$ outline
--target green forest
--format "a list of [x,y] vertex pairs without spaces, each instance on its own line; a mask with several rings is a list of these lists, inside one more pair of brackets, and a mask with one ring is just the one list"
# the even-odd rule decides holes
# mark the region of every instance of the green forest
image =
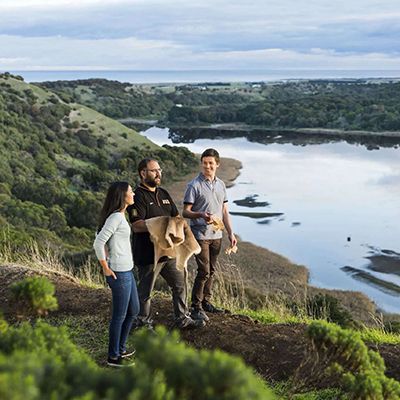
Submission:
[[11,245],[13,250],[22,251],[34,239],[42,244],[61,251],[67,259],[81,263],[90,254],[100,208],[108,185],[114,180],[125,180],[135,186],[137,179],[136,167],[141,158],[150,155],[159,159],[167,177],[191,170],[196,162],[195,158],[187,149],[167,146],[159,147],[137,133],[121,124],[78,104],[66,100],[51,92],[26,83],[19,77],[7,73],[0,76],[0,245]]
[[318,80],[273,83],[213,84],[201,84],[168,86],[162,85],[136,85],[101,79],[86,80],[46,82],[41,85],[57,92],[59,96],[68,101],[75,101],[86,105],[113,118],[157,118],[159,123],[171,126],[204,125],[218,123],[237,123],[273,129],[321,128],[328,129],[378,131],[400,131],[400,83],[382,80],[346,80],[342,81]]

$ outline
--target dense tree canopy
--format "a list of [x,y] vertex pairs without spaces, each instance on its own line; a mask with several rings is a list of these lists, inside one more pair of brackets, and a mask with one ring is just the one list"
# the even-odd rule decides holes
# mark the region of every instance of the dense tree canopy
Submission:
[[366,80],[333,81],[323,80],[271,83],[227,85],[196,84],[171,87],[167,90],[163,85],[150,87],[97,79],[90,80],[49,82],[42,84],[54,90],[61,96],[66,96],[96,109],[114,118],[157,117],[160,121],[170,125],[177,125],[223,123],[242,123],[279,129],[314,128],[379,131],[395,131],[400,129],[400,83],[378,80],[371,82]]

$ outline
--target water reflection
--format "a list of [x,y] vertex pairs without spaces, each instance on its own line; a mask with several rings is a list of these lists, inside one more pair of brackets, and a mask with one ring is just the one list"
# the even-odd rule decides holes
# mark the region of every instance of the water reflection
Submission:
[[366,135],[359,133],[354,133],[345,135],[331,131],[320,132],[309,130],[309,133],[301,133],[294,131],[287,130],[283,131],[277,130],[255,129],[242,128],[238,130],[232,127],[223,129],[207,128],[177,128],[169,129],[168,137],[174,143],[192,143],[200,139],[218,139],[242,137],[246,138],[248,141],[266,144],[278,143],[283,144],[289,143],[294,145],[305,146],[312,144],[321,144],[342,141],[352,144],[365,146],[369,150],[378,150],[382,147],[386,148],[391,147],[397,147],[400,142],[400,137],[390,133],[383,135]]

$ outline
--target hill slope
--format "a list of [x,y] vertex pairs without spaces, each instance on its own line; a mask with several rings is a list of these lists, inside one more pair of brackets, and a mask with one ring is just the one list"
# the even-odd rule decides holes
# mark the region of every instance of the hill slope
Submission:
[[163,167],[170,176],[191,170],[196,161],[193,155],[185,148],[159,147],[133,130],[85,106],[64,101],[52,92],[24,82],[21,78],[2,73],[0,80],[0,219],[1,226],[0,246],[12,246],[15,251],[22,251],[29,243],[31,238],[40,239],[40,244],[62,249],[72,255],[83,254],[91,245],[99,211],[106,189],[111,182],[117,180],[126,180],[134,186],[137,178],[136,167],[140,159],[147,156],[156,157],[162,161]]
[[[230,353],[239,355],[261,375],[268,380],[286,380],[294,376],[296,372],[307,359],[307,354],[310,350],[308,340],[306,336],[306,325],[300,324],[263,324],[244,316],[228,314],[210,315],[210,321],[206,327],[200,330],[182,332],[182,339],[198,348],[214,349],[218,348]],[[83,328],[87,318],[92,318],[91,321],[101,325],[101,330],[106,334],[111,302],[111,292],[105,288],[91,288],[80,285],[78,281],[65,274],[48,271],[43,271],[39,273],[48,277],[56,285],[56,294],[59,304],[59,310],[53,315],[53,319],[65,320],[70,317],[74,318],[82,323],[76,339],[81,342],[90,341],[97,349],[98,362],[102,363],[105,358],[106,347],[99,349],[99,341],[92,335],[96,334],[95,326]],[[0,299],[7,319],[14,320],[16,313],[13,302],[10,301],[10,284],[27,276],[38,275],[37,270],[18,265],[0,265],[0,278],[3,284],[0,288]],[[385,360],[387,367],[387,375],[400,381],[400,371],[398,367],[400,360],[400,347],[388,344],[373,347],[379,351]],[[157,295],[153,303],[153,311],[156,323],[172,328],[172,302],[169,296]],[[322,386],[329,385],[330,382],[324,382]]]

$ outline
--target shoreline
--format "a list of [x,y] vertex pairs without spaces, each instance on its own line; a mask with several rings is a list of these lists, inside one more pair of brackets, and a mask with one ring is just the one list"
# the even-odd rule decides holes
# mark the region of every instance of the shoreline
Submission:
[[124,118],[117,121],[123,124],[138,124],[150,127],[156,126],[161,128],[176,129],[183,129],[187,130],[192,129],[205,129],[219,131],[237,131],[241,132],[256,131],[262,131],[268,133],[276,133],[289,134],[337,136],[344,137],[350,136],[371,137],[377,137],[400,138],[400,131],[375,131],[353,130],[346,130],[331,128],[297,128],[275,127],[268,127],[261,125],[250,125],[239,123],[222,123],[200,124],[196,125],[194,124],[176,125],[168,123],[160,123],[156,120],[143,118]]
[[202,129],[232,131],[241,131],[245,132],[250,131],[262,131],[270,133],[280,133],[312,135],[334,135],[346,137],[347,136],[372,136],[383,137],[400,138],[400,131],[374,131],[352,130],[346,130],[326,128],[296,128],[274,127],[267,127],[260,125],[249,125],[237,123],[228,123],[224,124],[194,125],[186,125],[182,126],[170,124],[166,125],[163,124],[157,125],[163,128],[178,129]]
[[[345,309],[351,312],[355,319],[367,324],[376,324],[376,315],[381,312],[372,299],[362,292],[337,289],[329,289],[321,287],[316,287],[309,284],[309,270],[307,266],[296,264],[284,256],[273,252],[263,247],[242,240],[238,237],[238,254],[227,256],[222,249],[218,262],[223,264],[224,268],[235,269],[239,279],[247,295],[256,298],[261,296],[265,299],[270,298],[286,298],[295,301],[303,301],[308,296],[314,296],[318,294],[326,294],[337,298]],[[228,158],[221,158],[221,164],[217,175],[230,187],[234,185],[242,167],[241,161]],[[197,170],[166,186],[181,212],[183,195],[187,182],[198,174]],[[189,271],[195,271],[196,265],[192,258],[189,263]],[[229,244],[225,234],[222,244],[223,249],[227,248]]]

